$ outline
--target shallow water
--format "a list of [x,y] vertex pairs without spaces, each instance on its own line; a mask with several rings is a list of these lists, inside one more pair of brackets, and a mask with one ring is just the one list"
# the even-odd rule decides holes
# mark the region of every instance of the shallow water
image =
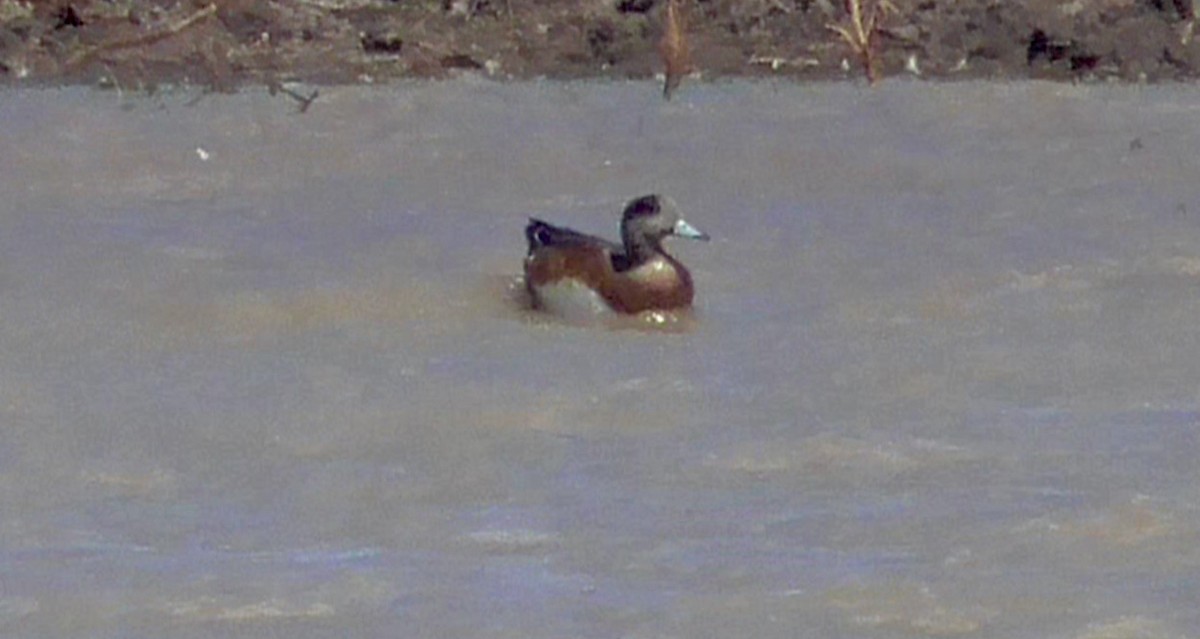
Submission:
[[[9,91],[0,103],[0,439],[0,635],[7,637],[948,637],[1180,638],[1200,636],[1200,249],[1200,109],[1195,88],[891,82],[879,87],[737,83],[687,87],[668,105],[650,83],[496,84],[470,81],[327,90],[307,114],[264,94],[132,98],[81,90]],[[579,328],[533,316],[516,304],[525,218],[531,215],[613,237],[624,200],[653,190],[671,195],[713,242],[671,245],[697,279],[698,309],[682,331]]]

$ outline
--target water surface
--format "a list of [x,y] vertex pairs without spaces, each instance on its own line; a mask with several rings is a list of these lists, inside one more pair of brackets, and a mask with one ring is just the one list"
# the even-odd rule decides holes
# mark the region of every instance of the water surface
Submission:
[[[7,91],[0,108],[0,454],[0,634],[9,637],[947,637],[1179,638],[1200,636],[1200,323],[1200,111],[1195,88],[891,82],[877,88],[739,82],[689,87],[667,105],[650,83],[498,84],[471,81],[327,90],[305,115],[269,95],[128,97],[82,90]],[[714,242],[672,244],[698,282],[696,319],[682,332],[579,328],[533,316],[514,302],[528,215],[614,237],[622,203],[648,191],[669,194]]]

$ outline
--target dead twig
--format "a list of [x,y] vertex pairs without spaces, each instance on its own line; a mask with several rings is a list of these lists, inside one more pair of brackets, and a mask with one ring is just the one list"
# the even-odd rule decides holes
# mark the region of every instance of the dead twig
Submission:
[[684,75],[691,71],[690,53],[684,30],[681,4],[682,0],[668,0],[664,12],[664,28],[662,37],[659,43],[660,53],[665,65],[664,99],[670,100],[673,92],[679,85]]
[[[897,12],[896,7],[888,0],[845,0],[845,9],[848,15],[849,24],[827,24],[825,27],[838,34],[849,46],[858,58],[870,85],[878,82],[877,47],[878,38],[881,33],[880,22],[889,12]],[[863,2],[871,3],[869,7],[864,11]]]
[[281,93],[295,100],[298,104],[298,112],[302,114],[306,112],[319,95],[319,90],[314,89],[310,95],[306,96],[285,86],[281,82],[275,81],[269,81],[267,87],[271,96]]
[[170,22],[163,27],[129,37],[110,40],[76,52],[67,59],[66,63],[69,67],[76,65],[101,52],[112,51],[133,47],[152,44],[176,34],[196,23],[216,13],[217,9],[217,4],[210,4],[197,11],[174,22]]

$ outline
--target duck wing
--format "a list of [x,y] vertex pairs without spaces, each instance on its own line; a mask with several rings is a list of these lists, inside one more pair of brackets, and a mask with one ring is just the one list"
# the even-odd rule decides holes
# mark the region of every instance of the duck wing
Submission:
[[542,247],[567,246],[592,246],[606,251],[613,255],[623,254],[623,246],[602,238],[563,227],[556,226],[536,218],[531,218],[525,230],[530,252]]

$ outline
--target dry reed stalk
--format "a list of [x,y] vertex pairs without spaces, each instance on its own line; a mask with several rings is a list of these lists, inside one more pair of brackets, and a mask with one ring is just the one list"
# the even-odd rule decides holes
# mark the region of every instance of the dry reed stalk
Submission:
[[679,85],[684,75],[691,71],[690,53],[684,30],[681,4],[683,0],[668,0],[665,8],[664,27],[663,34],[659,44],[660,53],[665,65],[664,99],[670,100],[673,92]]
[[[877,60],[877,41],[880,34],[880,22],[889,11],[896,12],[895,6],[888,0],[845,0],[845,9],[849,18],[849,25],[829,24],[825,26],[839,35],[848,44],[852,51],[858,58],[863,68],[869,83],[874,84],[879,80]],[[869,8],[864,11],[863,2],[871,3]]]
[[66,64],[72,66],[82,62],[101,52],[113,51],[138,46],[149,45],[172,36],[200,21],[215,14],[218,8],[215,3],[211,3],[180,19],[128,38],[119,38],[105,42],[86,48],[82,48],[67,59]]

